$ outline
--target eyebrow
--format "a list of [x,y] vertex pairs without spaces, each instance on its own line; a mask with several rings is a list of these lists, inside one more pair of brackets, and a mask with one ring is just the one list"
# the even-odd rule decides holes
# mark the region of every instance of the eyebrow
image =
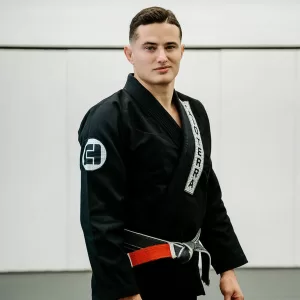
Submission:
[[[156,46],[159,44],[152,42],[147,42],[143,43],[143,47],[145,45],[152,45]],[[178,43],[174,42],[167,42],[166,45],[174,45],[178,46]]]

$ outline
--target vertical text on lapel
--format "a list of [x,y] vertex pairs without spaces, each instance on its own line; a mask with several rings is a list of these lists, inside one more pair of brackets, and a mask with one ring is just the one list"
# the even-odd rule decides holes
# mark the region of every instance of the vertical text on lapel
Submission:
[[189,194],[193,195],[202,172],[204,163],[204,151],[199,128],[188,101],[181,101],[182,104],[187,114],[192,130],[195,142],[195,148],[193,162],[185,188],[185,192],[189,193]]

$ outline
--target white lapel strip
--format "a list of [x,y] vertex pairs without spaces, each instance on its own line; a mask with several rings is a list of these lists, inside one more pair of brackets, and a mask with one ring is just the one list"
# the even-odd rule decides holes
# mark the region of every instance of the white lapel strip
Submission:
[[203,170],[204,160],[204,151],[201,137],[199,128],[188,101],[181,101],[182,104],[187,114],[192,130],[194,138],[195,143],[195,147],[194,156],[193,162],[185,188],[185,192],[189,193],[189,194],[193,195],[196,188],[198,182],[201,176]]

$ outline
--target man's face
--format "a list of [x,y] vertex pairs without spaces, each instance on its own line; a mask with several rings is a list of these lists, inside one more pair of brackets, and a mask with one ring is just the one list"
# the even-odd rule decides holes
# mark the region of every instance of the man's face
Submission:
[[129,61],[133,64],[135,77],[151,85],[168,85],[174,80],[178,73],[181,60],[184,48],[181,44],[179,28],[175,25],[166,23],[154,23],[152,24],[139,26],[136,31],[138,35],[137,39],[133,41],[129,47],[125,47],[125,53]]

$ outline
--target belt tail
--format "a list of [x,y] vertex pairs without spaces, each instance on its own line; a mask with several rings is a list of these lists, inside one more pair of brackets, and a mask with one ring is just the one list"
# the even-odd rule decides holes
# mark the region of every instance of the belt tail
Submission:
[[208,286],[210,285],[210,280],[209,276],[210,272],[210,263],[211,259],[209,254],[205,252],[201,252],[202,266],[202,274],[201,278],[204,283]]
[[202,273],[201,278],[204,283],[208,286],[210,285],[210,278],[209,278],[211,262],[211,258],[210,254],[204,247],[198,239],[197,249],[200,253],[201,254],[202,266]]

